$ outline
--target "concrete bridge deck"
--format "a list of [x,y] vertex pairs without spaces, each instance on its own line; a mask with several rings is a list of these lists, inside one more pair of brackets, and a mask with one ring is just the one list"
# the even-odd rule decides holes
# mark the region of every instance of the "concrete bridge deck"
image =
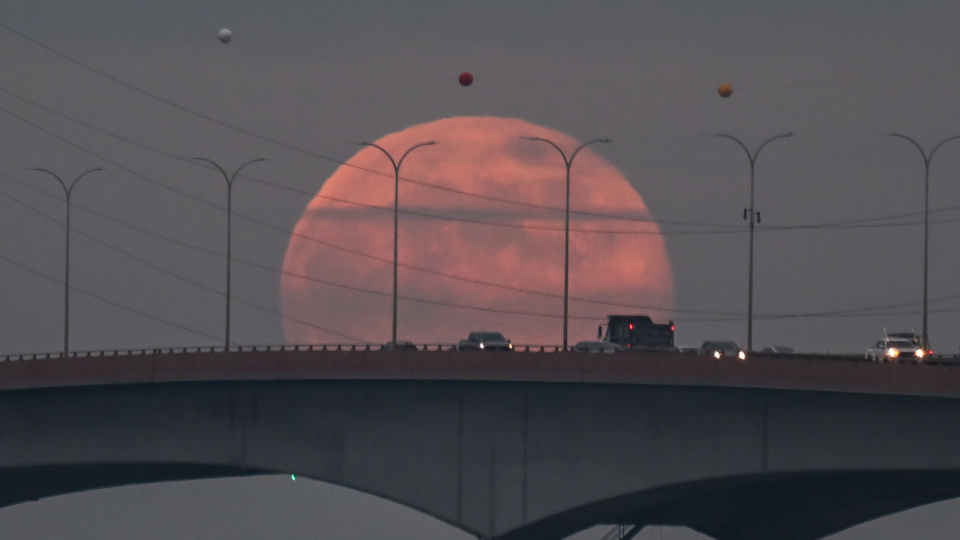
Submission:
[[650,351],[608,354],[575,352],[484,352],[445,350],[409,351],[351,350],[345,347],[341,350],[248,349],[243,351],[149,350],[130,352],[85,353],[79,356],[32,359],[28,356],[0,362],[0,390],[98,385],[176,382],[270,380],[424,380],[667,385],[794,390],[944,397],[960,397],[960,361],[945,359],[915,364],[874,363],[852,355],[766,355],[754,352],[748,360]]
[[960,495],[960,367],[953,365],[875,364],[852,357],[750,357],[745,361],[673,354],[493,353],[442,351],[252,351],[158,353],[0,362],[0,506],[70,492],[133,483],[285,472],[351,487],[410,506],[484,538],[555,540],[597,523],[685,525],[722,540],[812,540],[884,514]]

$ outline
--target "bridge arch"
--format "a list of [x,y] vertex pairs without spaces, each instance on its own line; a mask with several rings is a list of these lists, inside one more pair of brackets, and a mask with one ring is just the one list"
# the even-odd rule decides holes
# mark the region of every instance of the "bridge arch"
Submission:
[[[9,486],[0,505],[105,485],[187,478],[231,476],[273,472],[292,473],[368,493],[414,508],[478,536],[508,540],[532,538],[557,539],[596,523],[615,522],[685,525],[723,540],[760,538],[813,539],[890,512],[960,495],[960,401],[950,398],[682,384],[605,383],[531,380],[383,379],[305,380],[259,377],[255,380],[136,381],[0,390],[0,477]],[[848,489],[835,512],[823,507],[824,494],[840,493]]]

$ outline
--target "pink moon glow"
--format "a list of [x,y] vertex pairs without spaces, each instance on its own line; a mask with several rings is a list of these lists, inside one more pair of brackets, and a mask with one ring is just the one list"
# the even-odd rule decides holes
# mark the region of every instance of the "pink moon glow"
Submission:
[[[565,166],[559,153],[547,144],[519,139],[521,135],[549,138],[569,155],[580,143],[568,135],[520,120],[492,117],[457,117],[416,125],[374,141],[398,159],[410,146],[433,139],[439,144],[415,149],[402,164],[400,175],[398,339],[422,343],[454,343],[474,330],[499,331],[517,344],[558,344],[562,342]],[[345,335],[363,342],[384,343],[391,340],[394,174],[387,157],[376,148],[364,147],[328,179],[298,221],[285,256],[281,293],[285,336],[289,343],[351,343]],[[619,170],[587,147],[575,159],[571,173],[571,230],[627,231],[645,234],[570,233],[570,344],[595,337],[607,314],[649,314],[656,320],[666,320],[673,305],[673,285],[670,262],[657,224],[635,220],[651,218],[643,200]],[[535,208],[466,195],[457,191],[554,209]],[[582,300],[660,308],[656,310],[594,304]],[[627,217],[634,221],[577,214],[573,211]]]

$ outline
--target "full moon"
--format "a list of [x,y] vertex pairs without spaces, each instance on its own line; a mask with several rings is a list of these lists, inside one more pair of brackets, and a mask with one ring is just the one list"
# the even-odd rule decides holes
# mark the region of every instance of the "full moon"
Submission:
[[[560,344],[563,326],[565,165],[559,151],[545,143],[520,139],[520,135],[545,138],[557,143],[568,156],[580,143],[568,135],[520,120],[492,117],[456,117],[413,126],[375,141],[398,160],[409,147],[431,140],[439,144],[414,149],[402,163],[399,182],[398,339],[422,343],[454,343],[476,330],[500,331],[516,344]],[[377,148],[364,147],[329,177],[299,219],[285,255],[281,294],[285,336],[289,343],[385,343],[391,340],[393,274],[394,170],[387,157]],[[638,192],[617,168],[589,147],[578,153],[571,170],[570,196],[569,343],[593,338],[608,314],[649,314],[655,321],[668,319],[673,300],[673,280],[664,240]]]

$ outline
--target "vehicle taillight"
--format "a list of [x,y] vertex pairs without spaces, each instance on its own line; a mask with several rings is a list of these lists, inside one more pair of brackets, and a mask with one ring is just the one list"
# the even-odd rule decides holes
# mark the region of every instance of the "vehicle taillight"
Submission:
[[634,329],[634,326],[631,322],[629,325],[629,329],[632,330]]
[[670,329],[671,331],[675,331],[675,326],[673,325],[671,325]]

